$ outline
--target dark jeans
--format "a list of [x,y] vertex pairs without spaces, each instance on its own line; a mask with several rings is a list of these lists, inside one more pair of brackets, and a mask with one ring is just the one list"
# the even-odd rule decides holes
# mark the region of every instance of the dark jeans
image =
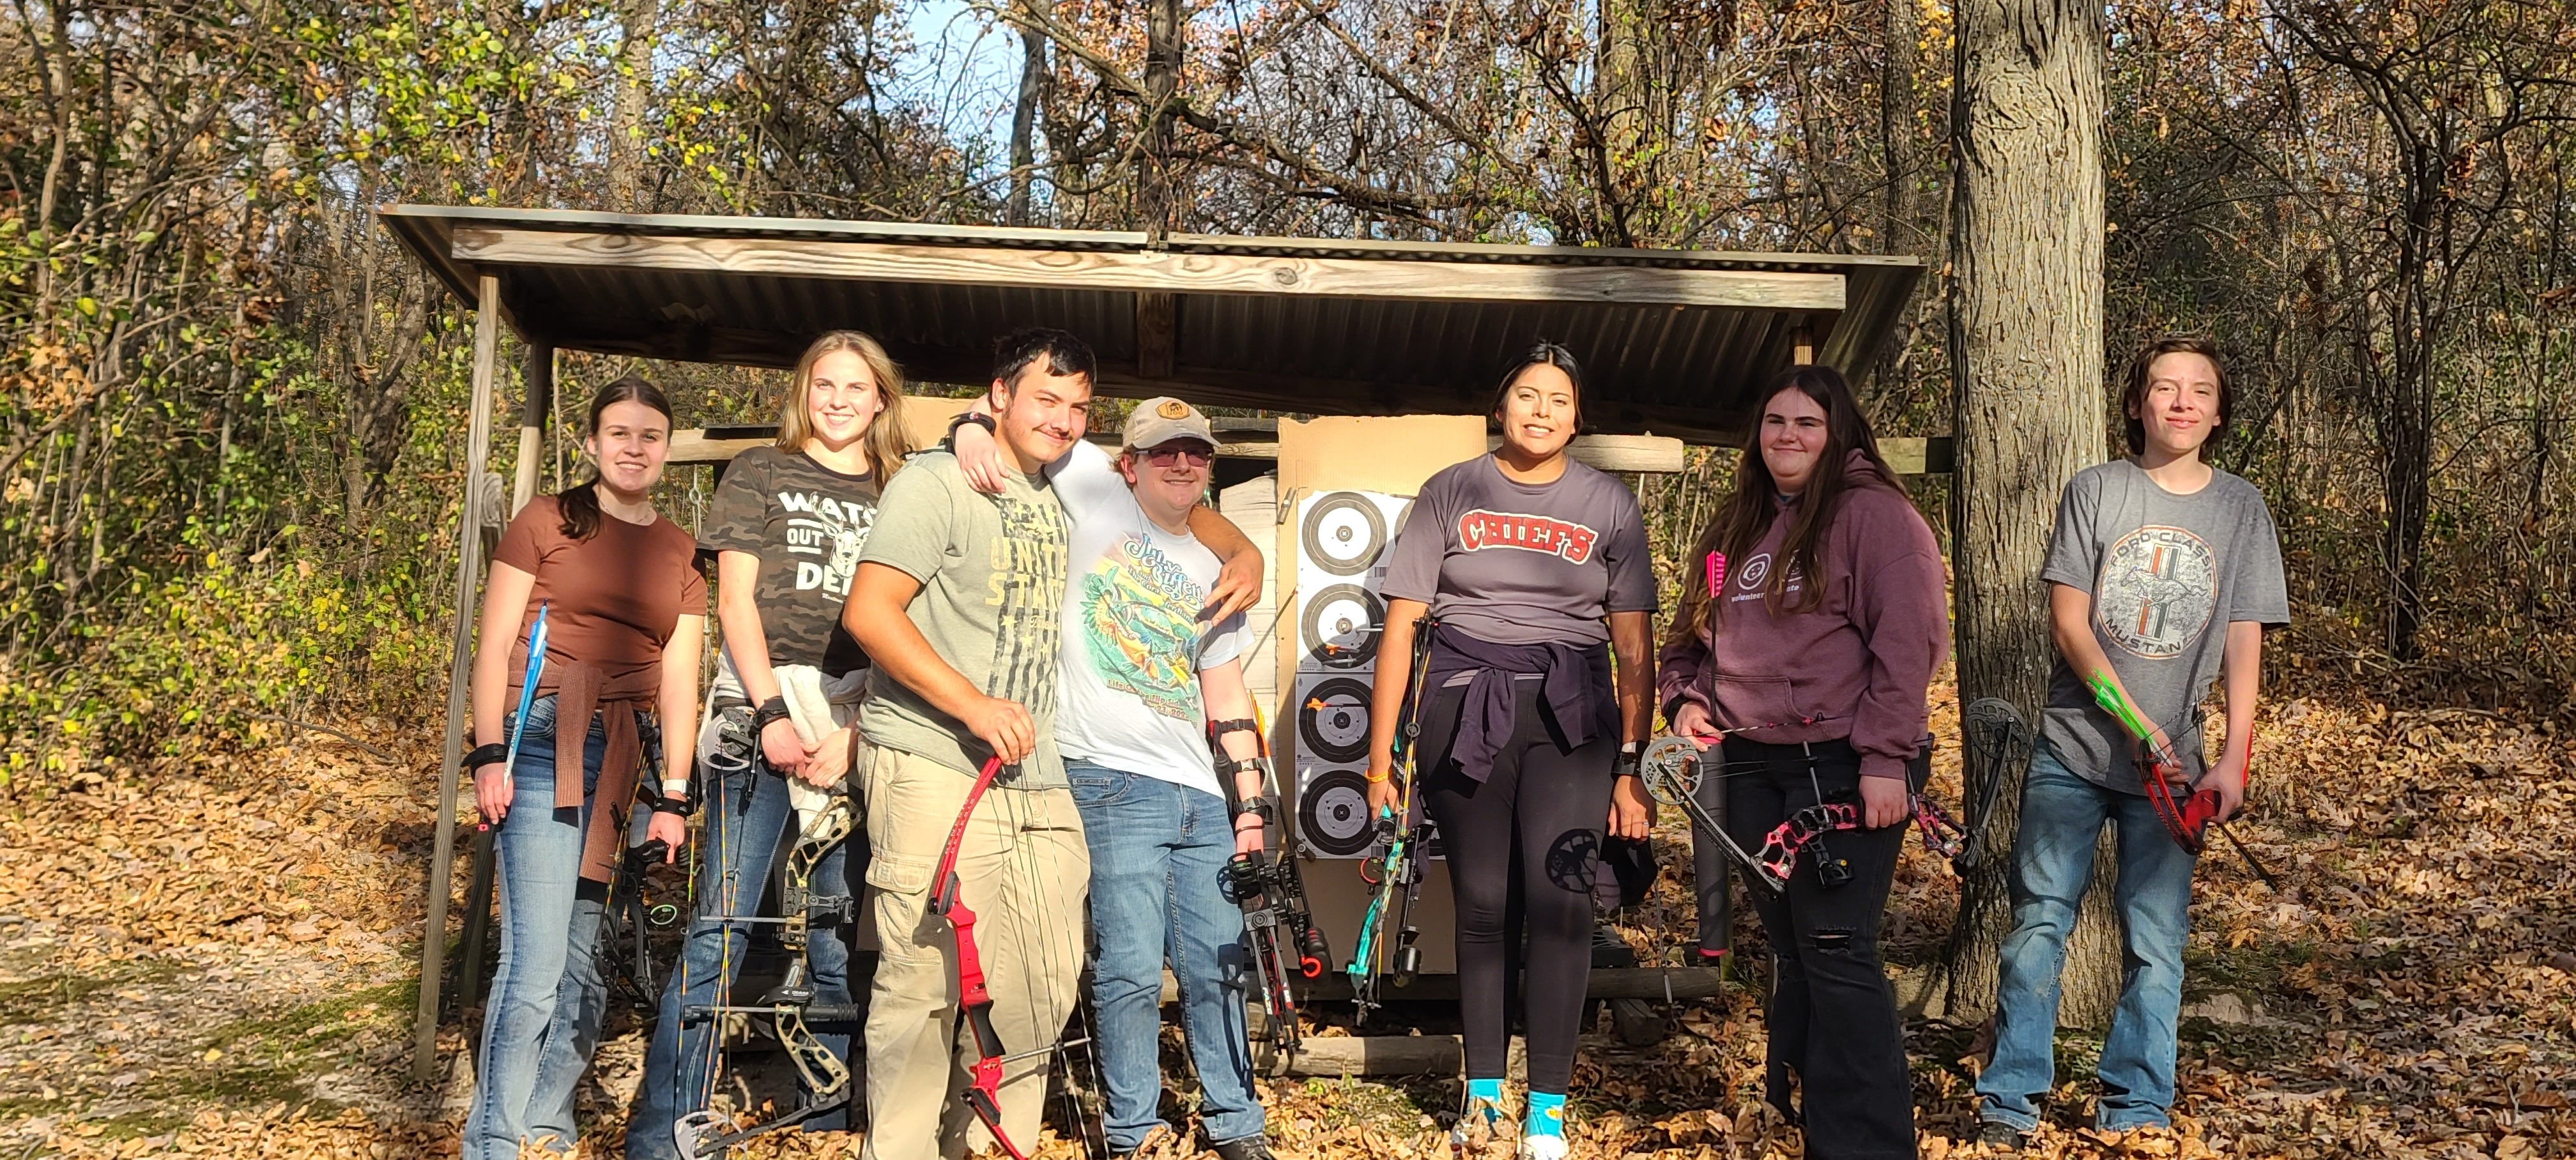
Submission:
[[1528,1078],[1531,1091],[1562,1094],[1570,1082],[1592,954],[1594,880],[1609,806],[1618,735],[1601,736],[1580,747],[1567,747],[1538,695],[1542,681],[1520,681],[1516,690],[1516,730],[1496,754],[1493,771],[1483,784],[1467,778],[1447,756],[1464,698],[1463,686],[1433,690],[1424,707],[1423,753],[1436,759],[1424,776],[1425,805],[1445,844],[1456,910],[1456,952],[1467,1075],[1472,1079],[1505,1076],[1510,978],[1515,968],[1513,910],[1525,918],[1529,932],[1525,1008]]
[[[1790,1112],[1790,1072],[1800,1079],[1808,1156],[1821,1160],[1915,1156],[1910,1081],[1894,996],[1878,954],[1877,937],[1899,852],[1910,827],[1902,824],[1875,830],[1836,830],[1823,839],[1833,856],[1849,862],[1850,881],[1828,889],[1815,871],[1815,845],[1801,852],[1783,897],[1750,891],[1772,951],[1773,985],[1766,1016],[1770,1030],[1765,1079],[1770,1103]],[[1758,852],[1767,834],[1782,821],[1820,800],[1859,802],[1859,756],[1841,741],[1808,746],[1724,742],[1728,833],[1749,852]]]

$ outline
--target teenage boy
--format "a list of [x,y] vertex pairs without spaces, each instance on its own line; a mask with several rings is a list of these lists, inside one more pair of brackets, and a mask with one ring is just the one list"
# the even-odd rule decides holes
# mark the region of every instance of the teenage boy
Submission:
[[1058,635],[1067,559],[1067,532],[1058,496],[1038,470],[1082,437],[1092,396],[1094,355],[1079,339],[1062,331],[1029,328],[1000,340],[989,394],[1004,486],[996,496],[974,492],[949,453],[923,453],[890,480],[856,570],[841,621],[875,666],[859,729],[876,745],[863,790],[872,858],[866,873],[868,917],[882,950],[866,1022],[868,1158],[919,1160],[985,1149],[990,1134],[958,1098],[956,1079],[978,1059],[972,1034],[960,1034],[951,923],[927,913],[936,865],[982,763],[996,754],[1007,766],[966,822],[957,864],[959,902],[972,910],[993,1025],[1007,1053],[1032,1053],[1005,1066],[997,1098],[1003,1132],[1023,1150],[1037,1140],[1051,1046],[1071,1014],[1083,951],[1082,914],[1089,855],[1054,740]]
[[[2194,858],[2167,833],[2143,791],[2146,753],[2096,701],[2086,681],[2107,676],[2181,761],[2183,779],[2218,794],[2222,820],[2242,805],[2250,758],[2263,629],[2288,623],[2288,609],[2277,532],[2259,490],[2203,461],[2204,445],[2229,422],[2232,400],[2221,354],[2206,338],[2176,337],[2152,341],[2132,360],[2121,402],[2131,457],[2086,469],[2063,492],[2042,576],[2050,585],[2053,639],[2058,651],[2038,745],[2023,790],[2011,883],[2014,929],[2002,944],[1995,1049],[1977,1084],[1985,1143],[2015,1148],[2038,1124],[2037,1100],[2053,1086],[2053,1042],[2065,942],[2091,874],[2096,838],[2106,820],[2116,829],[2119,906],[2128,968],[2100,1061],[2096,1127],[2110,1132],[2167,1125],[2175,1085],[2176,1035]],[[2215,677],[2224,691],[2224,742],[2214,766],[2205,757],[2200,706]]]
[[[1264,848],[1264,806],[1233,814],[1228,800],[1259,804],[1264,789],[1250,695],[1239,660],[1250,640],[1239,613],[1210,625],[1199,619],[1224,566],[1245,552],[1257,571],[1259,554],[1203,506],[1218,442],[1205,415],[1177,398],[1152,398],[1135,405],[1115,459],[1094,445],[1078,444],[1051,476],[1071,523],[1071,573],[1062,626],[1062,698],[1056,730],[1091,854],[1090,902],[1095,946],[1091,988],[1107,1097],[1106,1140],[1120,1156],[1137,1152],[1164,1123],[1158,1114],[1163,1088],[1158,1062],[1160,977],[1167,953],[1178,984],[1186,1042],[1202,1086],[1201,1121],[1212,1149],[1225,1160],[1268,1160],[1264,1115],[1253,1085],[1243,995],[1227,978],[1246,974],[1241,913],[1219,890],[1223,866],[1232,855]],[[993,438],[961,425],[955,442],[971,478],[996,449]],[[1191,531],[1193,515],[1225,526],[1205,544]],[[1211,721],[1226,757],[1221,769],[1210,758]],[[1218,776],[1235,781],[1230,796]]]

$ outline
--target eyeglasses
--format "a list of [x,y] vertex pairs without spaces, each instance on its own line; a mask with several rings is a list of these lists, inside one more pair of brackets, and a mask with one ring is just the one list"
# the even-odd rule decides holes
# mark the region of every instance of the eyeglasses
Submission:
[[1161,446],[1140,452],[1148,462],[1157,467],[1170,467],[1177,461],[1185,461],[1187,466],[1195,468],[1211,466],[1214,457],[1212,449],[1190,446]]

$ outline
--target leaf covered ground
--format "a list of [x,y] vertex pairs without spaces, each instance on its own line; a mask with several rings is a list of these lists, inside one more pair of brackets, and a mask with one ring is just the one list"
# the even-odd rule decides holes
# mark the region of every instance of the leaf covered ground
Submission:
[[[2099,1040],[2071,1031],[2060,1038],[2061,1083],[2034,1155],[2526,1158],[2576,1155],[2576,730],[2474,710],[2412,710],[2294,673],[2265,706],[2254,817],[2237,830],[2284,879],[2273,895],[2229,856],[2205,859],[2199,879],[2176,1132],[2107,1137],[2088,1131],[2089,1062]],[[0,1156],[452,1156],[466,1077],[451,1067],[426,1085],[410,1082],[411,1029],[434,779],[433,739],[372,722],[353,729],[388,757],[309,732],[248,737],[171,771],[0,803]],[[1754,992],[1745,987],[1668,1011],[1675,1033],[1654,1048],[1625,1047],[1604,1023],[1579,1062],[1572,1121],[1577,1155],[1668,1160],[1799,1155],[1797,1139],[1759,1100],[1763,1026]],[[1278,1151],[1292,1160],[1446,1156],[1439,1121],[1458,1101],[1456,1081],[1265,1080]],[[1923,1156],[1972,1154],[1976,1028],[1909,1023]],[[1948,872],[1916,851],[1902,871],[1888,930],[1891,960],[1918,963],[1938,944],[1956,900]],[[591,1153],[610,1156],[641,1052],[640,1027],[620,1016],[586,1101]],[[1621,927],[1645,963],[1667,961],[1689,936],[1687,858]],[[823,1134],[764,1140],[750,1155],[849,1155],[855,1136]],[[443,1060],[462,1054],[463,1025],[452,1015],[439,1034]],[[1173,1138],[1150,1151],[1185,1156],[1190,1145]]]

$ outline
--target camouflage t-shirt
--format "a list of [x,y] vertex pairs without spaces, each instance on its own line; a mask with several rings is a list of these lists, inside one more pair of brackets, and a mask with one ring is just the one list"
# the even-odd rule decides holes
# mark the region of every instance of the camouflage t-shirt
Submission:
[[699,552],[743,551],[760,558],[756,597],[771,665],[807,664],[836,677],[867,665],[869,659],[838,622],[860,554],[876,522],[880,489],[874,474],[848,475],[827,469],[802,453],[761,446],[739,454],[728,466],[700,531]]
[[[1020,703],[1035,720],[1036,751],[1014,775],[1023,788],[1049,788],[1065,784],[1054,733],[1060,624],[1067,574],[1067,527],[1059,497],[1047,481],[1010,474],[1001,495],[984,495],[968,485],[952,453],[937,450],[915,456],[886,489],[882,519],[862,552],[861,562],[894,567],[922,584],[905,613],[937,654],[982,693]],[[873,669],[859,724],[874,744],[925,758],[971,774],[991,752],[987,746],[881,667]]]

